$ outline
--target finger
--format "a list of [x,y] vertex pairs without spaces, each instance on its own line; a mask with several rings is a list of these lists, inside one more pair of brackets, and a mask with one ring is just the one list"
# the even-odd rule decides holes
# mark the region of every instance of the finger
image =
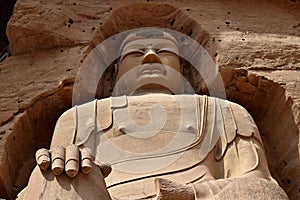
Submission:
[[41,149],[40,149],[36,152],[35,157],[36,155],[36,161],[38,165],[41,170],[45,171],[49,168],[50,164],[50,154],[48,150],[44,148]]
[[88,149],[85,148],[81,150],[81,171],[85,174],[89,174],[92,170],[92,157],[88,150]]
[[99,166],[104,177],[105,178],[106,177],[111,173],[112,169],[110,164],[105,163],[101,163]]
[[65,148],[62,146],[58,146],[54,148],[51,153],[52,153],[52,170],[53,174],[58,175],[62,174],[62,173],[64,169],[65,152]]
[[78,174],[79,168],[79,150],[77,146],[75,145],[71,145],[67,147],[66,152],[66,163],[65,161],[66,167],[65,165],[66,174],[70,177],[74,177]]

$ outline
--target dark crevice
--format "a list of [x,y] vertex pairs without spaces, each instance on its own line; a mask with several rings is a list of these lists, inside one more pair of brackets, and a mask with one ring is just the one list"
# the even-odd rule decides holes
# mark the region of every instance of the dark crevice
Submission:
[[8,39],[6,35],[6,27],[9,20],[13,12],[13,9],[16,2],[16,0],[0,0],[0,41],[0,62],[9,56],[9,43]]

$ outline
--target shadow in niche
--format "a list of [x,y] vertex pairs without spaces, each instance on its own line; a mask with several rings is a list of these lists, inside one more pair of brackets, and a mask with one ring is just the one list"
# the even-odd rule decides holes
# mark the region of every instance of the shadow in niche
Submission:
[[299,144],[299,134],[293,109],[292,110],[293,103],[291,99],[286,97],[285,92],[285,88],[278,84],[263,77],[249,73],[245,70],[231,69],[223,69],[220,70],[223,77],[228,77],[228,73],[231,73],[231,81],[226,86],[226,91],[228,100],[235,102],[245,107],[253,117],[259,129],[264,145],[270,171],[272,175],[288,195],[290,199],[299,199],[300,179],[300,163],[298,146]]
[[[270,102],[268,110],[264,118],[257,121],[258,126],[261,132],[263,140],[265,144],[266,152],[268,157],[273,158],[268,155],[272,155],[275,162],[270,160],[269,165],[271,172],[291,199],[299,199],[300,179],[300,166],[299,151],[298,147],[299,143],[299,130],[298,130],[294,114],[292,109],[293,103],[291,99],[286,99],[283,88],[279,88],[282,90],[282,96],[276,95],[271,95],[268,100]],[[258,118],[262,118],[259,115]]]
[[31,106],[27,108],[19,115],[17,115],[18,119],[7,141],[7,154],[5,160],[7,160],[7,171],[13,187],[11,188],[6,188],[6,194],[1,194],[1,196],[9,199],[15,199],[16,195],[27,185],[31,172],[36,165],[35,158],[35,153],[38,148],[49,148],[55,124],[59,116],[66,110],[71,107],[72,98],[72,86],[68,85],[66,85],[53,92],[49,91],[47,94],[39,96],[31,105]]

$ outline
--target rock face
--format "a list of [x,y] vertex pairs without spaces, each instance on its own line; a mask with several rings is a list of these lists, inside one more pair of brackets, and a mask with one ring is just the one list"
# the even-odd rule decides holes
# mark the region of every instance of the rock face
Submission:
[[[72,87],[77,73],[83,60],[94,47],[105,39],[115,34],[129,29],[150,26],[169,28],[187,34],[202,44],[214,60],[222,76],[228,99],[244,106],[251,113],[259,127],[264,142],[271,173],[291,199],[300,199],[300,160],[299,156],[300,106],[300,40],[299,1],[244,1],[242,7],[240,1],[231,1],[227,3],[216,1],[183,1],[170,1],[162,3],[158,1],[136,1],[135,5],[128,1],[101,2],[94,0],[81,2],[68,1],[18,0],[6,30],[10,44],[12,56],[0,63],[0,197],[12,199],[27,183],[31,170],[35,167],[34,152],[41,147],[49,147],[55,122],[62,112],[71,107]],[[111,88],[110,80],[105,79],[100,83],[105,86],[99,89],[99,97],[109,96]],[[196,76],[188,76],[197,92],[202,89],[197,88],[200,83]]]

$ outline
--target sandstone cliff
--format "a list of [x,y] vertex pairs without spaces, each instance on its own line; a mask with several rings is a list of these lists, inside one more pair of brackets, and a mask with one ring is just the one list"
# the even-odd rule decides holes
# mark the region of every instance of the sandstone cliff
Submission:
[[[300,199],[300,159],[299,155],[300,103],[300,2],[284,0],[276,1],[203,1],[199,2],[190,0],[182,1],[135,1],[135,5],[130,1],[72,1],[18,0],[6,30],[10,45],[11,56],[0,63],[0,198],[13,198],[26,185],[31,171],[35,165],[34,154],[39,147],[49,147],[55,122],[61,113],[71,106],[72,88],[75,78],[83,60],[91,49],[105,39],[117,33],[133,28],[152,26],[169,28],[185,33],[201,43],[215,61],[224,81],[227,98],[244,106],[253,116],[260,129],[266,150],[270,169],[272,174],[291,199]],[[109,96],[109,88],[101,94],[102,96]],[[191,82],[198,82],[192,77]]]

